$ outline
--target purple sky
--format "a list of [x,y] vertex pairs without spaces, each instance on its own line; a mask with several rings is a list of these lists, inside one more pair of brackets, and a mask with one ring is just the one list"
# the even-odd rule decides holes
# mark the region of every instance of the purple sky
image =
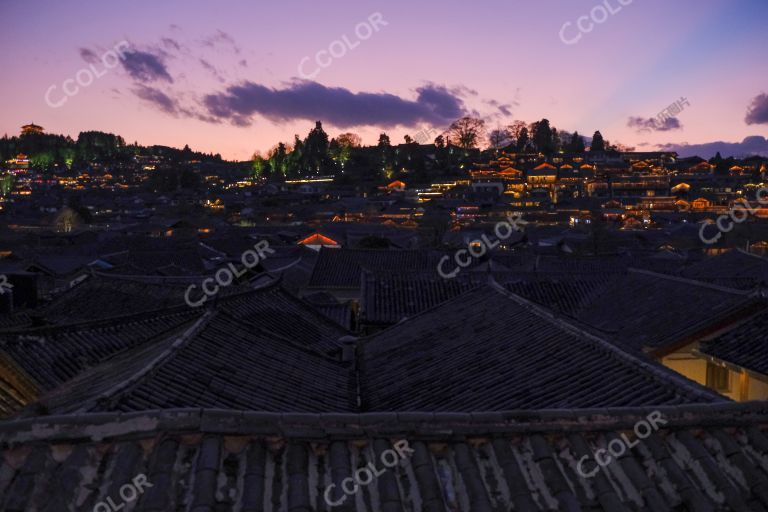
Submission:
[[[768,136],[768,30],[768,3],[764,0],[705,0],[674,2],[660,0],[551,0],[460,2],[450,1],[218,1],[136,1],[128,2],[0,0],[2,62],[0,133],[17,134],[21,125],[33,121],[50,131],[75,136],[82,130],[102,130],[120,134],[129,142],[192,147],[238,160],[307,132],[319,118],[331,136],[350,130],[361,135],[365,143],[374,143],[382,129],[396,142],[425,128],[444,129],[454,119],[468,113],[484,117],[490,129],[518,119],[530,122],[547,116],[555,127],[590,135],[599,128],[607,139],[650,150],[658,144],[704,144],[716,141],[737,143],[750,136]],[[658,120],[655,116],[683,97],[688,103],[672,120]],[[753,138],[732,150],[768,151],[767,141]],[[119,64],[107,69],[115,60],[105,52],[126,41]]]

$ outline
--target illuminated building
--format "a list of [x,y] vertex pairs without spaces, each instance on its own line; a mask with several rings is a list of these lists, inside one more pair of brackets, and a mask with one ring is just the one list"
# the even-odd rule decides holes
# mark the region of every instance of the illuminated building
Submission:
[[38,125],[31,123],[32,124],[25,125],[21,127],[21,136],[30,135],[38,135],[44,133],[44,128]]

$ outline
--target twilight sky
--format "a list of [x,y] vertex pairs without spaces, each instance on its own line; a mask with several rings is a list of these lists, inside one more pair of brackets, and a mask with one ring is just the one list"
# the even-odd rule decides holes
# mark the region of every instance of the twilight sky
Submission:
[[[556,128],[590,135],[598,128],[608,140],[651,150],[658,144],[688,144],[703,156],[715,147],[737,154],[748,151],[768,153],[768,39],[768,0],[494,0],[470,2],[394,0],[321,2],[305,0],[258,1],[136,0],[125,2],[82,0],[0,0],[0,63],[5,71],[0,82],[0,133],[17,134],[21,125],[32,121],[52,132],[76,136],[82,130],[100,130],[120,134],[129,142],[190,147],[241,160],[299,134],[302,138],[319,118],[331,137],[348,130],[362,135],[364,143],[373,143],[384,129],[395,143],[428,127],[440,132],[463,114],[482,116],[490,129],[518,119],[530,122],[546,116]],[[662,122],[655,116],[683,97],[689,103],[673,118]],[[739,143],[743,144],[708,146],[715,141]]]

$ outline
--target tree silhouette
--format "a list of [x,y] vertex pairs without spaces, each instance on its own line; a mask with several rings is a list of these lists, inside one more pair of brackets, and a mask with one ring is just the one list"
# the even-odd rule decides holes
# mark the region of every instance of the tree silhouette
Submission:
[[485,124],[483,120],[467,116],[453,122],[447,132],[447,137],[449,142],[464,149],[471,149],[476,148],[485,137]]
[[591,152],[604,152],[606,149],[605,142],[602,135],[600,131],[596,131],[593,136],[592,143],[590,149]]

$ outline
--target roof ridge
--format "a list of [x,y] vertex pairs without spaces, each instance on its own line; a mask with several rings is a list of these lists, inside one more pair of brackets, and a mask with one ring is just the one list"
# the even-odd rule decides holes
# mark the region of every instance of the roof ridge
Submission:
[[[284,296],[291,300],[298,306],[310,313],[311,313],[320,321],[325,323],[334,328],[343,330],[345,334],[354,334],[350,330],[334,321],[318,311],[312,304],[300,297],[294,295],[284,288],[279,288],[283,292]],[[282,275],[281,273],[280,279],[282,279]]]
[[476,285],[460,294],[446,301],[439,303],[412,316],[403,318],[398,322],[372,334],[362,336],[358,338],[360,342],[366,342],[401,325],[402,323],[411,321],[432,312],[436,309],[447,305],[462,298],[467,294],[476,292],[485,289],[494,289],[487,283]]
[[748,256],[750,256],[761,261],[765,263],[768,263],[768,258],[755,254],[749,252],[745,250],[738,247],[737,246],[736,251]]
[[508,433],[555,431],[564,432],[577,430],[586,432],[616,430],[633,427],[639,419],[645,419],[652,412],[660,412],[666,421],[665,429],[685,425],[710,425],[731,425],[763,423],[768,419],[768,409],[764,401],[735,402],[725,401],[716,403],[573,409],[554,409],[460,412],[403,411],[399,412],[341,413],[267,412],[202,408],[154,409],[146,411],[97,413],[92,412],[18,418],[5,421],[0,429],[0,443],[14,445],[42,440],[91,439],[95,441],[168,431],[200,432],[226,434],[247,433],[251,427],[257,427],[259,434],[264,435],[264,425],[274,425],[276,436],[297,437],[288,426],[299,425],[317,427],[317,435],[325,439],[330,432],[336,438],[343,436],[355,437],[376,435],[380,426],[387,437],[401,433],[432,438],[436,435],[450,436],[451,427],[462,427],[461,432],[467,432],[468,425],[477,427],[473,434],[485,433],[485,426],[495,435],[504,434],[502,425],[509,428]]
[[736,295],[748,296],[752,294],[752,290],[740,290],[726,287],[679,276],[660,273],[644,269],[629,267],[627,269],[628,273],[644,274],[653,276],[672,281],[675,281],[696,286],[715,290]]
[[325,246],[321,246],[319,253],[326,252],[345,252],[352,253],[350,252],[369,253],[404,253],[408,252],[413,253],[428,253],[435,252],[437,249],[429,248],[411,248],[401,249],[403,248],[391,249],[365,248],[357,248],[359,247],[349,248],[339,247],[337,248]]
[[[146,283],[151,283],[150,279],[161,281],[177,281],[181,283],[203,279],[210,276],[206,274],[183,276],[164,276],[129,274],[108,273],[94,270],[93,275],[103,278],[108,278],[117,281],[130,281]],[[172,262],[168,264],[176,264]]]
[[65,330],[81,328],[96,328],[103,324],[106,325],[122,321],[128,321],[142,317],[149,319],[161,317],[184,312],[190,309],[185,303],[164,308],[151,310],[104,318],[63,324],[47,325],[33,327],[29,327],[24,329],[13,328],[9,329],[0,329],[0,335],[11,335],[15,334],[22,335],[34,334],[54,330],[58,332]]
[[298,343],[289,338],[244,319],[237,317],[226,311],[219,311],[218,314],[228,318],[238,324],[243,325],[248,327],[250,331],[255,331],[268,337],[279,340],[288,344],[292,347],[300,350],[314,356],[318,356],[329,361],[337,363],[342,363],[338,359],[310,347]]
[[661,366],[654,365],[628,352],[621,349],[612,343],[575,324],[568,318],[507,290],[501,285],[492,280],[490,285],[506,296],[529,309],[538,316],[566,330],[591,343],[594,347],[603,349],[613,354],[620,360],[634,370],[641,368],[653,377],[665,383],[674,383],[678,385],[681,391],[685,391],[687,395],[702,396],[710,399],[714,398],[726,401],[724,397],[714,392],[709,392],[706,388],[692,387],[692,381]]
[[303,258],[300,254],[295,260],[295,261],[290,262],[284,266],[274,269],[265,272],[269,273],[281,272],[296,265],[302,261],[304,259]]
[[174,354],[188,343],[198,333],[209,324],[212,319],[216,316],[216,312],[209,310],[199,318],[185,331],[148,364],[128,378],[116,384],[107,390],[92,398],[87,402],[82,405],[81,410],[86,410],[92,406],[110,398],[134,385],[150,372],[162,364]]

